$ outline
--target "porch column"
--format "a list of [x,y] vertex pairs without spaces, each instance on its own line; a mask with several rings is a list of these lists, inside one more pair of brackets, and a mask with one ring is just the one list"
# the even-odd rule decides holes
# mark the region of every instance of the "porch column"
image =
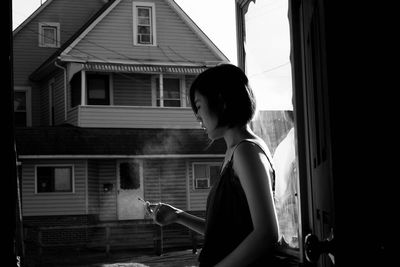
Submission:
[[159,75],[159,83],[160,89],[159,87],[160,93],[160,107],[163,107],[164,105],[163,89],[163,75],[161,72]]
[[86,74],[85,70],[82,70],[81,73],[81,105],[84,106],[86,105]]

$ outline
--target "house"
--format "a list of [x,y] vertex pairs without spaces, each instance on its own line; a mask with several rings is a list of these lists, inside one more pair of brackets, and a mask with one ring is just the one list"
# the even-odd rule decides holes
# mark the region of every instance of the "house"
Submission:
[[[41,246],[71,243],[96,243],[88,231],[88,225],[114,225],[130,223],[137,229],[132,235],[142,232],[148,235],[150,241],[142,246],[153,246],[154,226],[146,216],[143,204],[138,198],[169,203],[190,212],[204,213],[207,194],[222,161],[225,148],[222,142],[209,143],[207,136],[197,123],[187,99],[187,92],[195,76],[207,68],[228,60],[224,55],[173,0],[106,0],[47,0],[22,24],[13,33],[14,72],[15,134],[21,186],[23,223],[26,229],[34,229],[32,238]],[[121,229],[126,241],[128,235]]]

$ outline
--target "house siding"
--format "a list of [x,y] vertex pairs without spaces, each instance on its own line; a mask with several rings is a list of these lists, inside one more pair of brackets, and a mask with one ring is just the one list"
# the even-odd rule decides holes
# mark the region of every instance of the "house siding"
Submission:
[[221,159],[209,158],[211,159],[192,159],[188,160],[188,189],[190,202],[189,205],[189,210],[194,211],[202,211],[206,210],[206,204],[208,195],[210,190],[208,189],[194,189],[194,181],[192,164],[195,162],[197,163],[200,162],[215,163],[213,162],[220,164],[221,166],[223,161],[222,157]]
[[156,24],[157,46],[133,46],[133,21],[132,12],[133,8],[131,0],[123,0],[78,43],[76,47],[69,52],[69,55],[77,57],[88,57],[97,60],[101,59],[107,61],[112,59],[121,61],[126,60],[133,61],[176,62],[188,62],[221,61],[214,53],[174,11],[165,1],[161,0],[151,1],[143,0],[143,2],[155,3],[156,15]]
[[106,192],[99,190],[99,220],[104,221],[117,220],[117,192],[116,185],[117,181],[116,160],[98,160],[97,164],[99,187],[101,188],[103,184],[110,183],[114,184],[113,190]]
[[67,121],[65,121],[69,124],[77,126],[80,126],[79,121],[79,106],[72,108],[68,110]]
[[151,106],[152,104],[151,76],[152,75],[130,74],[122,74],[116,73],[113,75],[114,87],[113,93],[114,95],[114,105],[119,106]]
[[31,113],[32,119],[32,126],[36,126],[40,125],[41,118],[39,117],[41,116],[40,112],[40,106],[42,101],[40,98],[40,86],[37,84],[33,84],[31,87],[31,109],[32,115]]
[[99,173],[99,169],[98,171],[99,166],[96,160],[88,160],[87,167],[88,165],[88,187],[87,191],[88,197],[87,195],[88,201],[88,214],[99,214],[99,204],[100,194]]
[[54,79],[55,79],[54,84],[54,91],[55,89],[54,96],[55,97],[54,102],[55,107],[54,114],[54,122],[56,126],[65,122],[65,90],[65,75],[63,70],[59,70],[55,72]]
[[[63,215],[81,215],[86,214],[85,198],[86,192],[86,166],[85,161],[57,160],[50,160],[46,161],[25,161],[22,165],[22,208],[24,216],[40,216]],[[74,193],[35,193],[35,166],[38,165],[54,165],[60,164],[73,165],[74,175]]]
[[169,108],[147,107],[133,107],[101,106],[81,106],[79,113],[79,122],[81,127],[95,127],[126,128],[175,128],[190,129],[201,128],[190,108]]
[[153,202],[157,202],[159,201],[167,203],[181,209],[186,209],[187,205],[187,193],[186,195],[187,182],[186,165],[185,160],[179,159],[158,159],[154,160],[146,160],[144,163],[144,196],[146,200]]
[[41,126],[45,126],[49,125],[50,116],[49,103],[49,88],[48,84],[46,87],[46,83],[43,83],[43,86],[41,86],[40,93],[40,124]]

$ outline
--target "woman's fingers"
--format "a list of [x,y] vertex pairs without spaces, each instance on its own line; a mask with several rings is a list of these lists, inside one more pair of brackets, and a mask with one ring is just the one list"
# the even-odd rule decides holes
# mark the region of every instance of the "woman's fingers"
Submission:
[[161,203],[151,203],[147,201],[146,202],[146,207],[147,211],[151,214],[155,214],[156,213],[156,209],[158,210],[157,206],[158,207],[159,207]]

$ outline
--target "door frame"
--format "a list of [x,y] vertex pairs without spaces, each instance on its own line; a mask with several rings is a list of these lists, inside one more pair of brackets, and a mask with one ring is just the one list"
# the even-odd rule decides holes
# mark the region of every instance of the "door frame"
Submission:
[[[314,133],[316,130],[310,118],[309,108],[313,106],[308,103],[310,91],[306,82],[306,74],[310,80],[317,76],[321,73],[314,73],[312,70],[306,73],[306,60],[310,60],[312,56],[308,52],[305,45],[307,41],[305,33],[310,30],[310,15],[316,9],[319,13],[318,20],[316,21],[319,31],[316,37],[316,43],[321,46],[325,46],[323,32],[324,22],[325,16],[323,6],[326,1],[298,0],[289,0],[288,15],[290,31],[290,48],[291,46],[290,58],[292,69],[293,101],[294,119],[296,139],[296,148],[299,183],[299,203],[300,207],[299,218],[299,259],[301,266],[315,266],[306,260],[304,250],[304,237],[309,233],[315,233],[316,227],[313,198],[312,176],[313,156],[316,141]],[[245,65],[246,55],[244,48],[245,32],[245,25],[244,16],[250,3],[255,0],[236,0],[237,45],[238,49],[238,63],[239,67],[246,71]],[[320,81],[323,86],[327,87],[327,68],[326,61],[320,61],[323,74]],[[328,140],[325,141],[328,147],[330,145],[329,134],[329,116],[325,114],[326,118],[324,133],[328,135]],[[332,161],[330,148],[327,148],[326,165],[331,166]],[[321,97],[325,104],[329,104],[327,100],[327,90],[324,90]],[[334,215],[333,213],[331,222],[334,229]],[[330,107],[326,106],[323,111],[328,111]],[[328,175],[327,179],[332,180],[332,176]],[[320,53],[326,53],[323,49]],[[329,212],[335,213],[333,209]],[[330,182],[328,186],[333,185]],[[322,7],[319,9],[315,6]]]

